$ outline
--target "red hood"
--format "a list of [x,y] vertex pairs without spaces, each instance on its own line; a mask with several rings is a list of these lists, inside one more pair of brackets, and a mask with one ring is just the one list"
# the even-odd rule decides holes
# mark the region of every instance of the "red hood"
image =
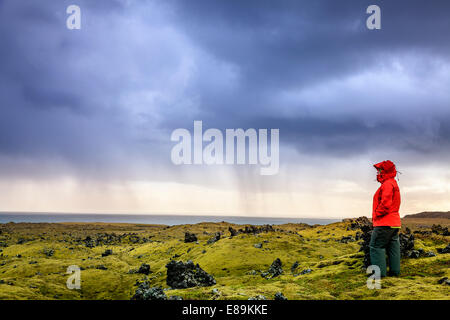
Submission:
[[393,178],[395,177],[397,173],[395,165],[392,161],[388,160],[381,162],[374,165],[374,166],[378,171],[378,169],[382,169],[382,170],[381,174],[377,174],[377,180],[381,183],[388,179]]

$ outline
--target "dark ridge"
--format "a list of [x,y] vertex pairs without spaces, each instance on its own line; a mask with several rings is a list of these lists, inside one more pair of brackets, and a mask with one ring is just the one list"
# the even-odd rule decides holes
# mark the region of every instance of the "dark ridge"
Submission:
[[448,212],[423,212],[414,214],[406,215],[405,214],[404,218],[443,218],[450,219],[450,211],[446,211]]

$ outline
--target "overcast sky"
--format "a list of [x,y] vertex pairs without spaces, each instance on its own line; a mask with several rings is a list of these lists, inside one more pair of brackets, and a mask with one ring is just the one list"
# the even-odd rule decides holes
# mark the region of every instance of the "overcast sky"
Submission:
[[[239,1],[183,0],[135,1],[131,0],[61,1],[0,0],[0,211],[109,212],[318,217],[349,217],[371,214],[372,196],[378,186],[372,164],[388,159],[394,161],[401,172],[399,184],[402,192],[401,215],[429,210],[450,210],[450,25],[448,1],[341,1]],[[260,176],[258,166],[175,166],[170,159],[172,131],[177,128],[193,129],[193,120],[202,120],[204,128],[280,129],[280,170],[276,176]],[[371,3],[381,6],[381,30],[368,30],[366,9]],[[68,30],[66,8],[72,3],[81,7],[81,30]]]

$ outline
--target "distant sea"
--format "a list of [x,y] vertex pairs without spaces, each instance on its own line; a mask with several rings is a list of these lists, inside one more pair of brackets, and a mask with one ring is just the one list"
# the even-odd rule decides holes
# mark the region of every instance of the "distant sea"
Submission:
[[323,225],[335,222],[341,221],[341,219],[325,219],[303,218],[252,217],[220,216],[216,216],[176,215],[161,215],[139,214],[94,214],[40,213],[12,213],[2,212],[0,215],[0,223],[4,223],[13,222],[17,223],[24,222],[34,223],[41,222],[51,223],[62,222],[93,222],[116,223],[151,224],[173,225],[186,224],[193,224],[203,222],[219,222],[224,221],[236,224],[243,224],[262,225],[266,224],[275,225],[289,223],[304,223],[312,225],[317,224]]

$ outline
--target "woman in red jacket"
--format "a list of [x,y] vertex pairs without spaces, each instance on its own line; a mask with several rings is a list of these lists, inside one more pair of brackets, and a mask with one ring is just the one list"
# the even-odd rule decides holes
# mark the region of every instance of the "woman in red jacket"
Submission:
[[377,180],[381,185],[374,195],[373,202],[372,222],[374,227],[371,238],[370,245],[370,254],[371,264],[379,266],[381,273],[381,277],[387,276],[386,257],[386,250],[389,258],[389,275],[398,276],[400,272],[400,245],[398,233],[401,226],[401,222],[399,214],[399,209],[401,200],[399,187],[395,179],[397,172],[393,161],[387,160],[374,165],[378,172],[377,176]]

